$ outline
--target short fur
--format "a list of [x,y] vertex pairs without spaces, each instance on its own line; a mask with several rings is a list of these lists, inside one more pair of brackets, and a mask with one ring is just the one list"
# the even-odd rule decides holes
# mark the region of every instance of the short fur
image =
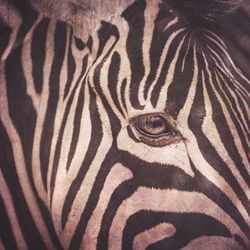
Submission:
[[180,13],[180,16],[184,17],[187,21],[193,23],[191,24],[199,25],[203,25],[209,23],[214,23],[221,17],[233,11],[242,5],[244,1],[242,0],[234,1],[236,0],[194,0],[190,1],[184,0],[165,0],[164,2],[168,4],[174,9]]
[[[122,10],[135,1],[129,0],[107,0],[103,1],[99,0],[43,0],[44,1],[36,0],[28,0],[31,1],[34,7],[46,15],[55,17],[57,19],[65,21],[72,25],[76,29],[85,29],[86,33],[86,28],[91,29],[95,28],[95,24],[102,20],[111,21],[109,20],[121,14]],[[208,23],[215,23],[217,19],[233,11],[245,3],[245,0],[190,0],[162,0],[162,3],[171,8],[185,21],[195,25],[202,26]]]

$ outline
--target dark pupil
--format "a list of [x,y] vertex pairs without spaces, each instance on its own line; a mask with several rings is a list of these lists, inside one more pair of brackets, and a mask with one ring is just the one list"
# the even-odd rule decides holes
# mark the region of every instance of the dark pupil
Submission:
[[150,129],[159,129],[165,126],[164,125],[164,124],[162,120],[158,117],[154,118],[151,119],[149,118],[147,121],[147,128]]
[[166,132],[167,127],[165,122],[164,118],[163,118],[159,116],[155,116],[149,115],[140,119],[138,126],[140,130],[147,134],[158,135],[163,133]]

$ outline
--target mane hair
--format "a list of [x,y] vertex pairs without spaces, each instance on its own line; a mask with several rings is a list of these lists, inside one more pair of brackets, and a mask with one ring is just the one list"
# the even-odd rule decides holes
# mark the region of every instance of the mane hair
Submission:
[[197,26],[201,26],[209,24],[215,24],[218,19],[222,17],[231,13],[241,6],[244,2],[244,0],[164,0],[163,2],[171,6],[174,10],[178,12],[180,17],[181,17],[190,23]]

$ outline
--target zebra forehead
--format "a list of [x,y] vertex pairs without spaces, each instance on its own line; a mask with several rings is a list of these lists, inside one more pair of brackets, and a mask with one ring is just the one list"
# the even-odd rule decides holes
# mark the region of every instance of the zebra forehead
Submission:
[[[189,89],[193,80],[194,74],[194,67],[199,68],[199,73],[197,76],[197,82],[202,83],[202,77],[208,79],[212,77],[209,73],[208,69],[213,71],[217,67],[218,61],[215,57],[219,54],[226,65],[230,68],[230,63],[227,59],[223,42],[216,34],[206,29],[198,29],[188,26],[177,18],[174,13],[168,12],[168,16],[157,12],[154,21],[154,25],[147,25],[145,20],[145,25],[148,29],[142,29],[138,23],[143,22],[144,13],[139,14],[135,17],[130,15],[134,10],[134,4],[121,15],[127,22],[127,30],[113,25],[109,23],[104,22],[98,32],[102,44],[98,48],[106,48],[106,52],[100,51],[99,55],[106,54],[91,71],[94,75],[93,85],[97,85],[102,87],[102,91],[106,92],[108,88],[115,88],[125,80],[128,87],[119,89],[120,93],[113,93],[110,97],[125,96],[127,101],[136,109],[152,109],[146,106],[150,103],[155,108],[162,111],[167,108],[168,113],[175,117],[183,101],[185,95],[181,94]],[[199,110],[195,111],[197,121],[197,113],[201,118],[205,115]],[[113,82],[109,79],[109,75],[113,76]],[[201,75],[206,71],[207,75]],[[109,80],[107,85],[105,78]],[[141,9],[146,6],[140,5]],[[126,92],[131,92],[127,96]]]
[[[135,17],[140,9],[135,7],[135,5],[145,4],[150,6],[152,12],[154,12],[154,6],[158,6],[167,13],[170,11],[181,17],[183,21],[197,25],[205,25],[211,23],[215,23],[218,18],[226,14],[240,6],[245,1],[243,0],[237,1],[213,0],[202,2],[195,0],[184,1],[162,0],[150,1],[152,0],[107,0],[103,1],[99,0],[54,0],[56,1],[48,0],[41,1],[37,0],[29,0],[35,8],[40,12],[59,20],[65,21],[66,22],[73,26],[76,31],[81,32],[88,30],[91,31],[95,29],[100,20],[110,21],[121,15],[123,11],[127,9],[128,6],[134,5],[134,10],[133,14]],[[151,18],[149,14],[147,18]]]

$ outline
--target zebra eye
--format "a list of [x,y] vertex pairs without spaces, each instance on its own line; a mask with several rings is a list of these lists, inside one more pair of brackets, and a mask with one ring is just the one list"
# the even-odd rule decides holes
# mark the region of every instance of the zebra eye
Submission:
[[134,125],[138,131],[139,131],[143,134],[154,137],[162,136],[161,135],[166,133],[168,134],[172,132],[166,121],[162,116],[155,114],[146,114],[148,115],[139,116]]
[[131,119],[131,124],[140,140],[148,145],[158,147],[168,145],[174,143],[178,141],[182,138],[180,134],[175,127],[174,123],[166,114],[162,113],[150,113],[148,114],[140,115],[135,117]]

